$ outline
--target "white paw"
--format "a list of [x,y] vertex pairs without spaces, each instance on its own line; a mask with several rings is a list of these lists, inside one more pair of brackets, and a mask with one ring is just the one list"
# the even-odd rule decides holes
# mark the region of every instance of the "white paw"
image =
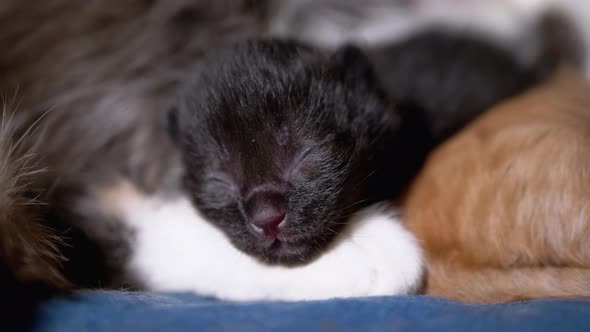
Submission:
[[362,211],[351,222],[350,226],[324,254],[310,264],[296,267],[272,266],[266,265],[236,249],[223,233],[206,221],[185,197],[167,201],[153,197],[123,202],[125,222],[136,229],[136,238],[133,255],[129,267],[130,272],[139,277],[151,291],[186,291],[231,300],[304,300],[346,297],[404,294],[414,291],[421,280],[423,269],[422,255],[416,240],[398,221],[391,210],[375,207]]

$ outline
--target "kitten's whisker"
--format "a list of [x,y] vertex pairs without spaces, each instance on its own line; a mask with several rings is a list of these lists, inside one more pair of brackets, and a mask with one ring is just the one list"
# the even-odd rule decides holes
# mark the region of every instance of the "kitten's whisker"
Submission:
[[371,171],[366,177],[365,177],[359,181],[356,185],[356,186],[360,186],[362,184],[370,177],[376,173],[376,170]]
[[343,208],[341,209],[344,210],[345,210],[357,205],[361,204],[367,201],[369,199],[363,199],[361,200],[360,200],[350,205]]
[[331,234],[336,234],[336,235],[340,233],[335,230],[329,227],[326,228],[327,231],[333,233]]

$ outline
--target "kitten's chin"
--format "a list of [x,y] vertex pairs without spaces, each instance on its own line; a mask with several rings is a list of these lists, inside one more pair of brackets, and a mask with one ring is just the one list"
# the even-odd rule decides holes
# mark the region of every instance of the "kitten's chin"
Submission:
[[247,233],[248,237],[243,233],[239,236],[229,236],[233,244],[237,249],[250,256],[255,258],[264,263],[270,265],[279,265],[292,267],[302,265],[306,265],[314,260],[324,252],[334,238],[333,234],[318,233],[316,236],[310,236],[295,229],[286,228],[279,231],[276,235],[268,236],[262,236],[260,233],[253,236],[252,232]]
[[313,258],[315,256],[313,250],[307,246],[283,241],[276,239],[268,248],[264,248],[258,255],[265,263],[273,265],[280,265],[293,266],[306,264],[310,262]]

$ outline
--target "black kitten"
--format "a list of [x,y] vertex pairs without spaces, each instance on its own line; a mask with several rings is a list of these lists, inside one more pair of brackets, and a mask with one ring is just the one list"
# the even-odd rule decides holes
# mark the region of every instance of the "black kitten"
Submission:
[[375,50],[369,53],[377,67],[377,76],[373,71],[371,61],[357,49],[348,47],[330,56],[293,42],[277,41],[252,41],[217,53],[184,94],[178,107],[171,115],[172,130],[183,154],[186,170],[186,186],[196,205],[210,220],[221,228],[238,248],[268,262],[289,264],[308,260],[318,253],[339,231],[349,216],[367,205],[396,196],[418,170],[427,152],[445,135],[499,100],[521,91],[541,77],[521,66],[507,54],[477,40],[429,34],[390,49]]
[[515,56],[493,44],[474,36],[461,35],[443,30],[422,33],[399,43],[387,45],[367,51],[372,63],[378,70],[380,84],[386,90],[389,97],[399,103],[416,103],[425,114],[429,129],[435,141],[439,142],[456,132],[476,116],[496,103],[519,92],[545,77],[555,67],[551,61],[536,63],[528,68],[516,60]]
[[386,44],[366,51],[376,71],[380,85],[386,92],[389,98],[397,103],[405,103],[416,104],[422,111],[434,142],[440,142],[456,132],[482,112],[498,102],[516,94],[551,75],[559,64],[566,63],[579,67],[583,66],[584,51],[581,46],[579,33],[568,17],[559,12],[550,11],[541,16],[536,24],[537,52],[526,64],[517,58],[518,51],[503,48],[491,41],[474,34],[457,33],[443,27],[436,27],[426,30],[398,43]]
[[350,214],[369,203],[393,196],[399,188],[392,185],[392,174],[402,174],[410,161],[398,155],[394,145],[403,140],[402,113],[380,93],[366,58],[357,49],[350,49],[328,56],[296,43],[275,41],[246,43],[215,55],[214,60],[184,95],[176,119],[177,138],[184,156],[186,168],[186,185],[196,204],[209,219],[223,229],[238,248],[270,262],[293,263],[309,259],[337,234]]

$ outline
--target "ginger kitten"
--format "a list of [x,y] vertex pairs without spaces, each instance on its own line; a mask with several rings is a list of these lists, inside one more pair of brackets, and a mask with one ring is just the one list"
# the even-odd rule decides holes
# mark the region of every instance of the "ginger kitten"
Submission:
[[405,198],[405,221],[425,247],[429,269],[426,292],[432,295],[470,302],[500,302],[521,299],[590,296],[590,203],[590,83],[565,68],[549,82],[523,95],[511,99],[493,108],[432,153]]

